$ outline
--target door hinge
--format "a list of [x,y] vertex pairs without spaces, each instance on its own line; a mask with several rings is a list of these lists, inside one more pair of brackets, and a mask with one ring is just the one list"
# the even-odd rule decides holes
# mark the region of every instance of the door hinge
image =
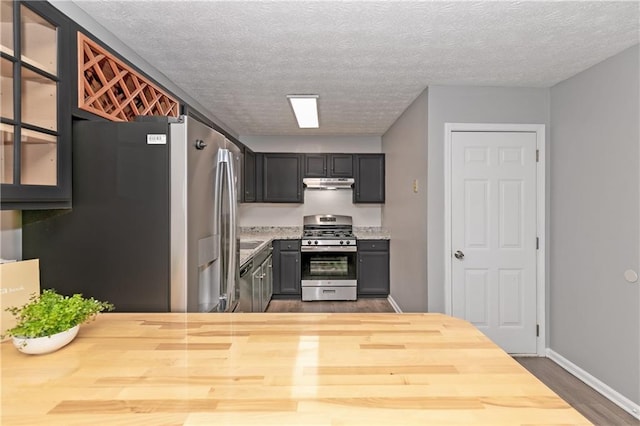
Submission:
[[536,249],[539,250],[539,237],[536,237]]
[[536,151],[536,162],[539,162],[539,155],[540,153],[538,149]]
[[539,337],[539,324],[537,324],[536,327],[536,336]]

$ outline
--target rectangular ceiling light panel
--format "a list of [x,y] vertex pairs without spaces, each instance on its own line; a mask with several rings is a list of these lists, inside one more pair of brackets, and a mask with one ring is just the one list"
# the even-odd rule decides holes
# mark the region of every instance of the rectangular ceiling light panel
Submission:
[[288,98],[297,120],[299,128],[319,128],[318,112],[317,107],[317,101],[318,95],[287,95]]

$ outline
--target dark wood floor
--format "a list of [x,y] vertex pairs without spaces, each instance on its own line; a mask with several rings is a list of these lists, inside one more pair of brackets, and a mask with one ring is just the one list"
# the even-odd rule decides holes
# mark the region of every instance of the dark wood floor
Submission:
[[636,419],[586,384],[548,358],[524,357],[515,357],[516,360],[535,376],[594,424],[600,426],[615,426],[640,425],[640,421]]
[[[516,357],[515,359],[529,371],[594,424],[600,426],[640,426],[640,422],[623,410],[551,360],[546,358],[526,357]],[[386,299],[360,299],[354,302],[339,301],[335,302],[327,301],[305,302],[298,300],[272,300],[268,307],[267,312],[323,312],[332,313],[345,312],[395,312]]]
[[266,312],[279,312],[338,313],[364,313],[369,312],[373,313],[384,312],[395,312],[386,298],[361,298],[354,302],[342,301],[323,301],[303,302],[300,300],[271,300]]

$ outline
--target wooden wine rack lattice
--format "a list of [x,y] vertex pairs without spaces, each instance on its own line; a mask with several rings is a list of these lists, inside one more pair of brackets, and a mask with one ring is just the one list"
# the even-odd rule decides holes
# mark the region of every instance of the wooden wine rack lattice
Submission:
[[82,109],[114,121],[132,121],[137,115],[156,115],[177,117],[179,113],[179,103],[139,74],[82,33],[78,33],[78,107]]

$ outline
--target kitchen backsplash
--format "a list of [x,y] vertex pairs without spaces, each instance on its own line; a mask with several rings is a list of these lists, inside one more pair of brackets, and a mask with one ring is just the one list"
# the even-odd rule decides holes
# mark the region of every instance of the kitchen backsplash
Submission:
[[286,227],[297,226],[302,226],[303,216],[317,214],[333,214],[348,215],[353,217],[353,226],[358,227],[381,227],[381,205],[353,204],[352,199],[352,190],[305,190],[304,199],[304,204],[271,204],[259,203],[241,204],[239,210],[239,223],[241,227],[264,226]]

